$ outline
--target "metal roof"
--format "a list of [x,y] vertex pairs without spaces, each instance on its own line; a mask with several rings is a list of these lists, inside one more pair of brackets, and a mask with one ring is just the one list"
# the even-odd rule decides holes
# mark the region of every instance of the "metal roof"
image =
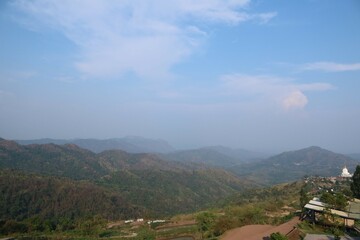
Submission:
[[[349,205],[346,210],[348,211],[341,211],[333,209],[329,209],[331,214],[333,214],[343,218],[350,219],[360,220],[360,204],[358,203],[356,203],[350,202]],[[306,209],[315,210],[313,211],[323,212],[325,208],[326,204],[322,203],[323,202],[314,201],[310,200],[309,203],[304,206]]]

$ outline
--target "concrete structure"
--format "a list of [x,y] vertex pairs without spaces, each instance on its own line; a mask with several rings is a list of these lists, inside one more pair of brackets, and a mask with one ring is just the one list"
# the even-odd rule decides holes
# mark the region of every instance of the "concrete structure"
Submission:
[[351,178],[352,176],[352,174],[350,174],[346,166],[344,166],[344,169],[343,167],[342,172],[340,176],[344,178]]
[[317,213],[322,213],[326,211],[335,216],[339,217],[344,220],[344,225],[348,227],[354,227],[355,221],[356,220],[360,220],[360,203],[356,202],[350,202],[345,211],[341,211],[329,208],[326,204],[321,202],[314,198],[315,199],[308,201],[310,202],[303,207],[307,210],[304,217],[308,217],[311,221],[315,222],[316,214]]

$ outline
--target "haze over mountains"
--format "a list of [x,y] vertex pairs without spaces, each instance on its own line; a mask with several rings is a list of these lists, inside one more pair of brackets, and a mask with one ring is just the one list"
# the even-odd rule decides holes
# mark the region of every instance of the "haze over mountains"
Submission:
[[279,154],[258,162],[244,164],[239,166],[234,166],[230,170],[239,176],[245,176],[250,179],[257,182],[261,182],[267,185],[277,184],[278,183],[294,181],[300,179],[305,175],[334,176],[340,175],[342,168],[346,165],[349,170],[353,173],[356,167],[360,162],[345,155],[332,152],[328,150],[313,146],[307,148],[294,151],[290,151]]
[[[163,153],[174,149],[164,141],[133,138],[126,140],[129,145],[124,145],[122,140],[76,140],[89,148],[93,146],[95,150],[113,147],[129,147],[130,143],[133,151],[145,151],[147,148],[150,153],[132,153],[117,149],[107,150],[97,153],[80,147],[66,140],[57,140],[53,142],[67,144],[60,145],[52,143],[42,144],[33,143],[52,141],[51,139],[28,141],[17,141],[28,145],[21,145],[14,141],[0,139],[0,174],[1,178],[0,191],[4,193],[0,198],[1,205],[0,216],[15,217],[21,214],[25,218],[33,215],[63,217],[70,213],[80,217],[87,211],[107,217],[132,217],[142,215],[160,216],[197,210],[213,204],[220,200],[253,188],[298,180],[305,175],[338,176],[345,164],[352,173],[359,161],[347,156],[316,147],[311,147],[295,151],[286,152],[267,158],[260,159],[261,154],[221,147],[212,147]],[[5,210],[14,202],[21,203],[22,199],[32,199],[36,202],[36,197],[41,202],[60,202],[50,207],[33,209],[29,200],[19,209]],[[94,194],[92,201],[87,194],[83,199],[75,193],[73,197],[68,194],[77,190]],[[125,206],[111,213],[118,202]],[[88,206],[76,211],[76,205]],[[70,202],[64,203],[69,198],[73,198]],[[36,196],[31,192],[39,192]],[[104,198],[114,200],[108,201]],[[50,186],[51,190],[46,190]]]
[[62,144],[73,144],[82,148],[82,154],[89,154],[85,149],[95,153],[100,153],[107,150],[121,150],[118,154],[122,151],[129,153],[154,153],[153,157],[166,161],[173,161],[172,164],[179,163],[194,167],[200,165],[204,166],[222,168],[234,173],[239,176],[248,178],[256,182],[260,182],[264,184],[273,184],[300,179],[305,174],[314,174],[327,176],[331,175],[338,174],[343,166],[347,165],[350,170],[354,171],[357,164],[360,159],[359,154],[352,154],[344,155],[336,153],[317,147],[311,147],[299,150],[285,152],[271,157],[264,153],[232,148],[221,146],[211,146],[194,149],[181,150],[177,150],[164,140],[144,138],[140,137],[126,137],[102,140],[96,139],[75,139],[71,140],[57,139],[17,140],[18,143],[27,145],[31,148],[34,143],[39,144],[50,143],[63,145],[65,148],[71,146]]
[[[0,140],[0,168],[5,170],[3,176],[11,178],[12,174],[9,170],[15,170],[23,173],[41,175],[47,178],[39,177],[46,182],[49,176],[66,178],[72,181],[86,181],[116,193],[128,204],[145,208],[150,215],[164,215],[192,211],[209,205],[220,199],[255,185],[245,180],[241,180],[233,174],[224,170],[191,164],[167,161],[155,154],[147,153],[134,154],[118,150],[108,150],[97,154],[72,144],[61,145],[49,144],[42,144],[20,145],[13,141]],[[8,189],[7,185],[2,185],[2,191]],[[12,199],[3,197],[0,202]],[[24,188],[22,192],[27,192]]]
[[[145,138],[137,136],[128,136],[122,138],[100,139],[54,139],[48,138],[29,140],[14,140],[21,145],[40,144],[46,144],[51,143],[59,145],[70,144],[74,144],[82,148],[87,149],[95,153],[99,153],[106,150],[122,150],[131,153],[165,153],[163,154],[171,153],[168,157],[175,159],[190,156],[190,158],[196,158],[203,159],[207,157],[212,157],[211,154],[216,154],[221,158],[228,158],[229,161],[233,161],[233,163],[237,163],[239,160],[246,161],[268,157],[268,154],[241,149],[235,149],[223,146],[210,146],[194,149],[178,150],[172,146],[165,140]],[[198,157],[195,155],[205,155],[204,157],[200,156]]]
[[[352,174],[360,162],[360,58],[360,29],[355,23],[360,22],[359,1],[277,1],[233,0],[189,1],[183,0],[161,1],[116,1],[88,0],[84,1],[0,0],[0,172],[0,238],[28,239],[25,233],[36,239],[155,239],[177,239],[192,235],[194,239],[218,239],[225,230],[250,224],[276,224],[287,219],[306,202],[307,193],[303,191],[301,204],[297,204],[305,175],[339,176],[345,164]],[[166,230],[173,223],[181,225],[183,220],[199,224]],[[144,218],[143,223],[118,225],[122,220]],[[149,227],[146,220],[166,219],[165,226],[156,221]]]
[[84,148],[96,153],[99,153],[106,150],[113,150],[117,149],[125,151],[131,153],[147,153],[152,152],[165,153],[170,152],[175,150],[170,144],[163,140],[157,139],[150,139],[141,137],[131,136],[120,138],[115,138],[102,140],[96,139],[52,139],[48,138],[31,140],[15,140],[20,144],[24,145],[35,144],[44,144],[51,143],[60,145],[67,144],[75,144],[82,148]]
[[[151,149],[151,153],[130,153],[119,149],[107,150],[97,153],[70,143],[59,145],[54,143],[21,145],[14,141],[0,139],[0,218],[7,221],[40,222],[44,226],[49,222],[64,229],[69,229],[79,223],[99,217],[111,221],[139,218],[151,219],[169,217],[175,214],[189,213],[213,207],[219,207],[229,203],[248,202],[255,198],[267,196],[263,194],[290,194],[293,198],[300,189],[294,188],[271,191],[265,189],[263,193],[258,189],[276,184],[300,180],[305,175],[338,176],[345,163],[352,173],[360,161],[319,147],[312,147],[283,153],[263,159],[256,158],[251,152],[220,147],[211,147],[189,150],[175,151],[168,153],[154,153],[156,149],[172,149],[156,140],[156,144],[142,144],[133,144],[133,149]],[[98,150],[118,141],[91,140],[90,143],[99,143]],[[289,186],[301,185],[298,181]],[[85,145],[86,141],[80,141]],[[121,144],[115,144],[118,148]]]

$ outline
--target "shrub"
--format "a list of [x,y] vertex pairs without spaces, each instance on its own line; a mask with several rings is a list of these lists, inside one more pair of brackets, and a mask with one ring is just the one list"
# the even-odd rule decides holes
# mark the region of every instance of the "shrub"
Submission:
[[2,225],[0,229],[0,233],[5,235],[13,233],[24,233],[28,231],[28,227],[26,224],[12,220],[8,220]]
[[270,240],[288,240],[288,238],[280,233],[278,232],[274,233],[273,232],[270,236]]

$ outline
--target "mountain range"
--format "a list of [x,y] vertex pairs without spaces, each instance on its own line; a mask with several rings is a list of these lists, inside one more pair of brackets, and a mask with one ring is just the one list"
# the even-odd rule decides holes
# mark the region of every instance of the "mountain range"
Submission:
[[[243,151],[237,151],[223,147],[211,147],[167,153],[132,153],[117,149],[107,150],[97,153],[80,147],[72,143],[59,145],[53,143],[43,144],[33,144],[22,145],[14,141],[0,139],[0,169],[1,173],[0,194],[0,218],[23,218],[47,216],[60,217],[68,216],[79,217],[83,216],[83,212],[89,211],[95,214],[99,213],[107,218],[116,217],[129,218],[141,215],[160,216],[189,212],[207,207],[227,197],[234,195],[240,196],[246,190],[300,179],[305,175],[338,176],[345,164],[352,173],[359,161],[346,156],[317,147],[311,147],[299,150],[286,152],[268,158],[258,159],[259,155],[252,155],[246,158]],[[76,192],[93,193],[93,199],[87,195],[82,199]],[[37,197],[41,204],[34,209],[32,207],[37,201]],[[113,210],[117,203],[125,207]],[[85,206],[78,211],[76,206]],[[53,202],[48,207],[45,202]]]
[[[208,158],[219,159],[224,159],[224,164],[236,164],[240,161],[242,162],[251,161],[257,159],[262,159],[269,156],[269,155],[263,153],[250,151],[243,149],[235,149],[223,146],[208,146],[195,149],[177,150],[164,140],[156,139],[152,139],[134,136],[127,136],[129,137],[106,139],[55,139],[47,138],[31,140],[14,140],[21,145],[42,144],[47,144],[52,143],[57,145],[74,144],[80,147],[91,151],[95,153],[99,153],[108,150],[120,150],[132,153],[155,153],[166,154],[170,160],[178,160],[188,162],[203,163],[218,166],[222,166],[221,161],[216,162]],[[215,153],[219,158],[213,157]]]
[[188,163],[195,163],[207,165],[215,167],[230,168],[230,167],[248,162],[254,162],[264,158],[267,156],[266,154],[254,152],[246,150],[240,149],[234,149],[222,146],[211,146],[195,149],[176,151],[163,155],[164,159]]
[[70,139],[72,140],[64,139],[52,139],[48,138],[32,140],[16,140],[16,142],[22,145],[39,144],[47,144],[51,143],[59,145],[70,144],[74,144],[82,148],[87,149],[93,152],[98,153],[107,150],[114,150],[116,149],[125,151],[131,153],[151,153],[155,152],[160,153],[165,153],[174,151],[174,148],[170,144],[163,140],[157,139],[152,139],[134,136],[126,136],[128,137],[107,139],[102,140],[98,139]]
[[[245,180],[243,181],[231,173],[224,170],[193,164],[188,164],[163,160],[157,154],[145,153],[129,153],[119,150],[108,150],[97,154],[79,147],[73,144],[58,145],[54,144],[39,144],[21,145],[13,141],[4,140],[0,141],[0,169],[21,171],[22,174],[33,174],[34,178],[52,177],[68,179],[75,182],[84,181],[118,194],[124,202],[133,207],[146,209],[148,213],[154,216],[162,215],[170,215],[176,213],[193,211],[208,206],[220,199],[255,185]],[[5,199],[0,196],[0,202],[8,201],[11,197]],[[11,178],[11,174],[7,172],[4,177]],[[6,190],[8,186],[2,186],[1,192]],[[31,191],[31,185],[28,190],[23,191]],[[68,204],[76,204],[74,201]],[[66,186],[59,187],[61,189]]]

